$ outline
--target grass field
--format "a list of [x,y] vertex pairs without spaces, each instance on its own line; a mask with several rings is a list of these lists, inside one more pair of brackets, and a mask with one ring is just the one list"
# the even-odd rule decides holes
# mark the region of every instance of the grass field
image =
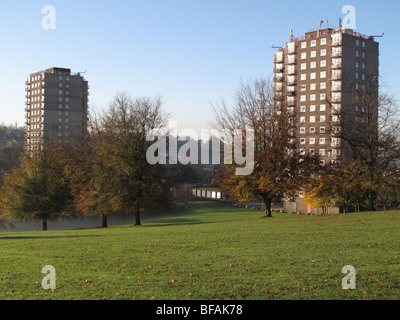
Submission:
[[[177,213],[173,216],[147,219],[142,227],[124,226],[105,229],[12,233],[0,234],[1,255],[0,260],[0,299],[27,299],[84,300],[113,299],[148,300],[152,299],[183,300],[221,300],[234,299],[238,300],[311,299],[400,299],[400,211],[349,214],[333,216],[300,216],[275,213],[273,219],[262,218],[262,212],[230,207],[220,203],[198,202],[193,205],[190,214]],[[41,273],[42,267],[48,265],[55,266],[57,290],[51,291],[42,289],[41,282],[45,275]],[[347,264],[356,268],[356,290],[342,290],[342,268]]]

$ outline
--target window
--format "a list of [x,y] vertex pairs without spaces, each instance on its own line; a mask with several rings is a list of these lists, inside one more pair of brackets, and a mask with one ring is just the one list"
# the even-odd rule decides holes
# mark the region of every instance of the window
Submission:
[[366,64],[364,63],[362,63],[362,69],[365,69],[366,68]]
[[69,98],[68,97],[64,99],[66,100],[64,101],[69,102]]
[[309,129],[311,134],[315,133],[315,127],[310,127],[310,129]]
[[320,157],[321,156],[325,156],[325,149],[320,149],[319,152]]
[[326,60],[321,60],[320,65],[320,67],[326,67]]
[[306,112],[306,106],[301,106],[300,109],[301,114],[302,113]]
[[359,73],[357,71],[355,74],[356,79],[359,79]]
[[320,89],[326,89],[326,83],[325,82],[321,82],[320,85]]
[[300,140],[300,144],[305,144],[306,141],[305,138],[301,138]]
[[362,80],[366,80],[366,77],[364,72],[362,75]]
[[320,116],[320,122],[325,122],[326,121],[326,117],[324,116]]
[[60,122],[62,122],[62,118],[58,118],[58,122],[62,123]]
[[300,134],[305,134],[306,131],[305,127],[301,127],[300,130]]
[[305,155],[305,149],[300,149],[300,155]]
[[320,42],[321,45],[326,45],[327,41],[326,42],[326,38],[322,38]]
[[63,80],[63,76],[59,76],[59,80],[62,81]]
[[65,80],[68,81],[69,81],[69,75],[68,77],[67,75]]
[[326,132],[325,127],[320,127],[319,130],[320,133],[323,134]]
[[309,144],[314,145],[315,145],[315,138],[310,138],[309,143]]
[[310,121],[311,123],[315,123],[315,116],[310,116]]
[[316,84],[314,83],[315,84],[310,84],[310,90],[316,90]]
[[359,39],[356,39],[356,46],[359,46],[360,44],[360,43]]
[[322,71],[320,74],[320,78],[326,78],[326,71]]
[[311,51],[310,57],[313,58],[317,57],[316,56],[316,51]]
[[362,43],[362,47],[364,47],[365,49],[366,45],[365,41],[364,40]]
[[306,122],[306,118],[304,117],[300,117],[300,123],[305,123]]
[[326,56],[327,51],[325,50],[327,49],[323,49],[320,51],[320,55],[322,56]]
[[307,48],[307,42],[303,42],[302,41],[301,46],[302,49]]
[[315,47],[316,45],[316,40],[312,40],[311,43],[311,47]]
[[306,85],[301,85],[300,88],[301,91],[306,91]]
[[356,50],[356,57],[359,57],[359,52],[360,51]]
[[58,99],[59,102],[62,102],[63,100],[62,96],[61,98],[60,96]]
[[326,110],[326,106],[327,105],[323,104],[321,105],[320,106],[320,112],[325,112]]
[[338,116],[337,115],[333,115],[332,118],[332,122],[338,122]]
[[311,105],[310,108],[310,112],[315,112],[316,110],[316,106],[315,105]]
[[303,52],[305,53],[301,53],[301,59],[306,59],[307,57],[307,53]]
[[63,87],[63,83],[59,83],[59,87],[62,88]]
[[326,98],[326,94],[325,93],[321,93],[320,96],[320,100],[325,100]]
[[301,66],[301,70],[306,70],[307,65],[305,64],[307,63],[302,63]]
[[316,79],[316,73],[311,73],[310,75],[310,79]]
[[62,95],[63,94],[63,90],[59,90],[59,94]]
[[302,74],[301,76],[301,80],[304,81],[307,79],[307,75],[306,74]]
[[366,52],[362,52],[362,58],[366,58]]
[[357,60],[355,63],[355,67],[358,68],[359,68],[359,62]]
[[300,99],[301,102],[305,102],[306,100],[306,96],[304,95],[302,95]]
[[310,64],[311,68],[316,68],[316,62],[311,62],[311,66]]
[[315,101],[316,99],[316,95],[315,94],[311,94],[310,97],[310,101]]
[[325,138],[321,138],[320,137],[319,142],[320,145],[324,145],[325,143]]
[[62,109],[63,105],[62,104],[58,104],[58,108],[61,109]]

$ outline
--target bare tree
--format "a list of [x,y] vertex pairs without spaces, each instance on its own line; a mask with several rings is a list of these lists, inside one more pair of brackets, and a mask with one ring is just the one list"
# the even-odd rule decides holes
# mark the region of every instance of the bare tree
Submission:
[[281,201],[283,197],[294,198],[312,173],[319,171],[319,162],[317,157],[307,154],[302,155],[297,148],[296,129],[296,120],[297,114],[291,99],[291,93],[276,91],[272,80],[258,79],[247,83],[241,82],[234,96],[234,103],[231,108],[223,101],[214,107],[215,117],[212,127],[221,130],[228,130],[233,134],[236,129],[243,129],[250,128],[254,130],[255,136],[255,156],[254,160],[255,166],[253,173],[247,176],[236,176],[230,165],[222,165],[219,180],[220,187],[234,198],[241,202],[252,200],[256,198],[261,198],[265,205],[267,218],[271,216],[271,204],[275,201]]
[[398,174],[398,170],[400,158],[400,138],[399,134],[400,124],[400,110],[395,100],[387,94],[380,93],[378,78],[374,77],[356,83],[350,82],[342,83],[346,95],[340,103],[330,100],[328,101],[333,111],[333,118],[331,124],[332,135],[342,140],[342,166],[346,166],[351,162],[357,162],[358,166],[364,168],[363,180],[368,187],[365,191],[369,210],[375,210],[375,203],[378,192],[387,177]]

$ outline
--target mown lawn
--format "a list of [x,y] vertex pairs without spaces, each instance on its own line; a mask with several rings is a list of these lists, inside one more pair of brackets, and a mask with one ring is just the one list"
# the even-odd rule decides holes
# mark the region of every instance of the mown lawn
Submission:
[[[69,299],[113,299],[148,300],[152,299],[183,300],[213,299],[218,300],[330,299],[400,299],[400,211],[349,214],[334,216],[299,216],[275,213],[273,218],[262,218],[262,212],[230,207],[219,203],[198,202],[193,205],[190,214],[177,214],[171,217],[146,219],[142,227],[124,226],[105,229],[12,233],[0,233],[0,299]],[[42,289],[42,266],[51,265],[55,267],[57,290],[51,291]],[[342,267],[350,264],[356,268],[356,290],[342,290]]]

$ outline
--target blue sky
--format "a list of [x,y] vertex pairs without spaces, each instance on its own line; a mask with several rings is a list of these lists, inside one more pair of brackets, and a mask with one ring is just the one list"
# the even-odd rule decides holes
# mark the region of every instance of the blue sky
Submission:
[[[259,0],[117,0],[110,1],[78,0],[0,0],[0,122],[24,124],[24,80],[31,73],[55,66],[71,68],[73,72],[86,71],[85,76],[90,84],[90,107],[98,109],[104,108],[117,92],[125,91],[135,96],[160,96],[164,98],[166,111],[171,112],[171,119],[177,121],[179,129],[190,128],[197,130],[206,129],[213,116],[211,104],[223,99],[229,101],[240,80],[248,80],[260,77],[271,77],[273,68],[273,51],[271,44],[282,45],[289,40],[290,27],[297,37],[312,29],[318,28],[318,20],[329,20],[330,25],[337,26],[344,4],[356,7],[357,26],[356,31],[368,35],[378,35],[385,31],[385,37],[376,39],[381,43],[380,72],[389,90],[396,98],[400,97],[399,60],[400,49],[399,32],[396,28],[400,10],[400,2],[396,0],[377,1],[333,0],[328,1],[294,0],[279,1]],[[56,8],[56,30],[46,30],[42,29],[42,8],[47,4]]]

